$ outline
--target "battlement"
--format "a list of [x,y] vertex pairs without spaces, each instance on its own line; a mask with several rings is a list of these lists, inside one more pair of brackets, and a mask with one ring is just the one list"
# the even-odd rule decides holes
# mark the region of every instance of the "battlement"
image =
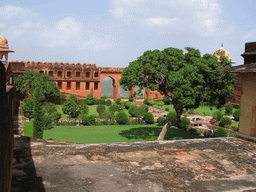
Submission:
[[37,61],[39,62],[31,61],[22,61],[20,62],[25,63],[25,67],[28,68],[61,68],[65,69],[66,68],[72,70],[72,69],[76,70],[77,69],[83,69],[88,68],[97,69],[96,64],[77,63],[73,63],[65,62],[67,63],[59,62],[43,62]]
[[126,68],[120,68],[106,67],[99,67],[99,68],[102,74],[103,73],[120,73]]

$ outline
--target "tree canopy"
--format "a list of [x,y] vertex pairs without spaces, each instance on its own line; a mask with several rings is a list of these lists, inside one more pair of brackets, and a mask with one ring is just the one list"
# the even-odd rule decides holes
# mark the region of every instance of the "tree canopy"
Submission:
[[48,98],[50,97],[54,97],[59,96],[59,89],[55,82],[46,74],[45,73],[41,73],[28,70],[22,75],[20,75],[15,78],[15,84],[22,94],[26,94],[30,93],[31,95],[34,93],[36,86],[40,86],[42,91],[43,96]]
[[180,122],[180,117],[184,108],[186,109],[193,108],[198,108],[201,100],[203,100],[215,105],[222,105],[226,103],[226,97],[230,95],[234,90],[232,86],[236,82],[234,78],[236,74],[220,73],[212,73],[208,71],[227,67],[231,67],[231,63],[225,57],[221,57],[222,64],[218,64],[218,59],[215,55],[205,54],[202,58],[201,56],[200,50],[188,47],[184,49],[188,52],[184,53],[181,49],[171,47],[161,50],[145,51],[142,56],[138,57],[135,61],[131,62],[127,68],[122,73],[122,77],[119,84],[125,89],[131,90],[131,87],[135,85],[139,86],[140,88],[147,87],[153,90],[157,90],[167,98],[172,103],[177,114],[176,123]]

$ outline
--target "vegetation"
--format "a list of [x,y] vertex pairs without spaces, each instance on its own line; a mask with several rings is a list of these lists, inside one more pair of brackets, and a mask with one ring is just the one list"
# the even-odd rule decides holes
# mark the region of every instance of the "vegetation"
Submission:
[[102,115],[102,113],[104,113],[106,109],[107,108],[103,105],[98,105],[97,108],[97,113],[98,111],[100,118]]
[[192,124],[191,123],[190,119],[187,118],[187,117],[183,117],[180,119],[181,121],[179,124],[179,125],[182,129],[186,130],[188,125]]
[[128,109],[133,105],[132,102],[128,101],[127,100],[124,104],[124,106],[127,110]]
[[220,127],[215,131],[214,136],[217,137],[227,137],[228,136],[228,132],[225,128],[221,127]]
[[172,122],[176,119],[177,115],[178,114],[174,111],[169,112],[166,116],[166,120]]
[[239,121],[240,115],[240,109],[238,109],[233,113],[233,117],[234,117],[236,121]]
[[48,102],[44,102],[43,105],[44,114],[45,113],[49,114],[47,115],[52,115],[53,113],[57,111],[56,106],[54,103]]
[[79,115],[79,111],[78,104],[72,99],[67,99],[62,108],[64,114],[70,115],[68,116],[74,118],[75,118]]
[[45,122],[44,124],[43,116],[44,114],[42,108],[43,110],[42,103],[42,95],[41,88],[42,87],[38,86],[35,88],[34,97],[34,104],[33,115],[34,119],[33,124],[34,129],[33,133],[33,137],[36,138],[43,138],[43,133]]
[[147,114],[146,112],[143,118],[147,125],[148,124],[153,124],[154,122],[154,117],[152,113],[151,112],[147,112]]
[[122,104],[120,102],[122,101],[121,98],[117,98],[119,99],[116,99],[115,103],[118,104]]
[[122,72],[122,77],[120,81],[120,86],[121,84],[126,91],[135,85],[139,86],[141,91],[145,87],[158,91],[169,99],[173,106],[177,114],[177,116],[174,123],[177,125],[180,121],[180,118],[184,108],[187,109],[193,108],[194,109],[198,108],[200,103],[202,100],[219,107],[227,103],[227,97],[235,90],[232,86],[236,82],[234,78],[237,75],[229,73],[212,73],[208,71],[227,67],[231,67],[231,63],[225,57],[221,57],[221,66],[218,62],[218,57],[206,53],[202,58],[199,50],[193,48],[185,47],[187,53],[183,54],[183,50],[169,47],[161,51],[157,50],[144,52],[142,56],[138,57],[138,59],[130,63],[128,67]]
[[32,117],[33,118],[34,103],[33,98],[32,96],[29,97],[24,99],[22,103],[22,113],[25,117],[29,118],[29,121]]
[[118,124],[123,125],[127,124],[129,121],[128,117],[124,111],[121,111],[116,114],[115,119],[118,123]]
[[157,120],[157,122],[159,126],[163,126],[164,125],[166,120],[165,119],[164,117],[159,117]]
[[135,105],[132,105],[129,109],[128,111],[129,113],[132,117],[136,117],[137,115],[137,113],[139,109],[139,107]]
[[217,119],[220,120],[224,115],[221,111],[217,111],[213,113],[212,116]]
[[106,105],[109,106],[111,105],[111,100],[107,99],[109,100],[106,100]]
[[15,78],[15,84],[22,94],[28,94],[28,93],[32,95],[35,91],[37,86],[39,86],[41,88],[42,92],[42,94],[45,98],[56,97],[60,96],[59,92],[59,88],[56,84],[47,74],[43,73],[36,72],[28,70],[22,75],[20,75]]
[[225,105],[225,113],[228,115],[232,114],[233,109],[233,105],[232,104],[229,104]]
[[232,122],[231,118],[227,117],[222,117],[220,120],[220,125],[219,123],[220,126],[231,125],[232,123]]
[[87,104],[89,105],[93,105],[94,103],[94,99],[92,94],[88,94],[86,98]]

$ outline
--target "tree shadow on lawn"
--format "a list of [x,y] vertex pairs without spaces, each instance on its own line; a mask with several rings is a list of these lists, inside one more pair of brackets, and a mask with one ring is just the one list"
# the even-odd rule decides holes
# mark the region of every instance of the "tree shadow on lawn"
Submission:
[[[156,141],[162,129],[163,128],[158,126],[152,127],[146,127],[146,126],[144,127],[132,128],[128,130],[124,130],[119,133],[119,135],[128,139],[141,139],[146,140],[152,138],[157,138],[155,139]],[[184,130],[180,129],[176,127],[170,127],[167,132],[164,138],[164,140],[186,139],[190,139],[201,138],[200,136],[194,135]]]

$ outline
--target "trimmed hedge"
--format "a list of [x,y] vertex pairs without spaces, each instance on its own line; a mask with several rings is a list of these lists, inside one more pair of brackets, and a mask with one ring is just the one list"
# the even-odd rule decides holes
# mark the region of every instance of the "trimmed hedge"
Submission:
[[105,99],[94,99],[94,104],[97,105],[101,105],[99,104],[104,105],[106,104]]
[[121,104],[120,101],[121,103],[121,98],[117,98],[119,99],[116,99],[115,103],[117,104]]
[[154,122],[154,117],[152,113],[151,112],[147,112],[146,114],[145,112],[144,118],[143,118],[147,125],[148,124],[153,124]]
[[96,109],[100,116],[101,116],[101,114],[105,112],[106,108],[104,105],[98,105],[97,108],[98,109]]
[[177,115],[178,114],[174,111],[169,112],[166,116],[166,120],[168,121],[172,121],[176,119]]
[[129,109],[128,111],[129,113],[132,117],[136,117],[137,112],[138,110],[138,106],[134,105],[132,105]]
[[111,99],[110,101],[109,99],[105,101],[106,105],[109,106],[111,105]]
[[225,110],[226,114],[230,115],[231,113],[232,115],[233,105],[232,104],[228,104],[226,105],[225,106]]
[[124,104],[125,108],[128,109],[133,105],[132,102],[128,101],[127,100]]
[[221,111],[217,111],[213,113],[212,116],[217,119],[220,120],[224,115]]
[[128,117],[124,111],[121,111],[117,113],[115,117],[115,120],[119,123],[117,124],[123,125],[127,124],[129,122],[129,118]]
[[190,119],[186,117],[182,117],[180,120],[182,121],[179,123],[179,125],[181,128],[186,130],[187,129],[187,125],[190,125],[191,123]]
[[217,137],[227,137],[228,136],[228,132],[225,128],[221,127],[220,127],[215,131],[214,136]]
[[240,104],[234,103],[229,103],[234,107],[232,108],[239,109],[240,109]]
[[157,122],[159,126],[163,126],[164,125],[166,120],[165,119],[164,117],[159,117],[157,120]]
[[227,117],[222,117],[220,120],[219,126],[220,124],[220,126],[231,125],[232,123],[232,122],[231,118]]
[[233,117],[234,117],[236,121],[239,121],[240,115],[240,109],[238,109],[233,113]]

